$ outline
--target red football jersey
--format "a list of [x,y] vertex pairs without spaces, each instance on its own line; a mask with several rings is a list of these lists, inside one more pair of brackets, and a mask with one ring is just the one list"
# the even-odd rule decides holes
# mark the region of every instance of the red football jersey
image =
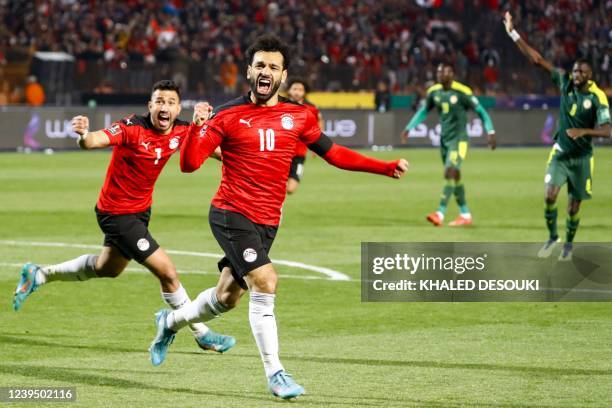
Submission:
[[153,127],[148,116],[133,115],[114,123],[104,131],[110,140],[110,144],[114,146],[112,156],[97,204],[99,210],[106,213],[117,214],[125,214],[141,212],[150,207],[155,183],[160,173],[172,154],[179,150],[189,131],[190,123],[178,120],[175,122],[172,132],[167,135],[160,135]]
[[[298,142],[296,146],[295,156],[303,157],[307,156],[308,148],[303,142],[299,141]],[[313,104],[307,100],[304,101],[304,106],[306,106],[313,114],[317,120],[317,124],[318,124],[319,112],[318,108]]]
[[252,103],[248,95],[236,99],[216,109],[213,116],[203,128],[199,155],[206,158],[219,144],[223,153],[222,180],[219,188],[211,203],[216,207],[240,213],[255,223],[269,225],[279,225],[281,210],[286,194],[286,187],[291,161],[295,153],[296,146],[299,141],[309,144],[316,142],[321,134],[317,119],[307,107],[281,98],[276,106],[259,106]]

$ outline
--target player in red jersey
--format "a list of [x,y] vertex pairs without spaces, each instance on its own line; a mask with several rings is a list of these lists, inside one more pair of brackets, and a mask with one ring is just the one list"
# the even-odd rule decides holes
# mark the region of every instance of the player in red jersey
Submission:
[[[210,207],[209,220],[213,234],[226,255],[219,263],[221,274],[217,286],[204,291],[189,305],[177,311],[162,310],[157,313],[157,334],[150,349],[153,359],[163,359],[177,331],[190,323],[210,320],[235,307],[246,290],[250,290],[249,317],[251,328],[262,358],[269,388],[273,394],[285,399],[296,397],[304,393],[304,389],[287,374],[279,360],[277,330],[274,308],[277,274],[268,256],[278,228],[282,204],[285,198],[288,173],[297,142],[301,141],[331,164],[343,169],[368,172],[400,178],[409,166],[404,159],[391,162],[376,160],[335,144],[321,132],[315,116],[306,106],[278,97],[280,84],[286,80],[289,58],[287,46],[274,36],[265,36],[259,38],[247,51],[247,78],[252,92],[215,109],[211,118],[199,131],[197,127],[191,129],[181,153],[181,169],[186,172],[195,171],[218,145],[223,151],[222,181]],[[204,116],[206,112],[196,107],[195,116]]]
[[[286,85],[287,95],[291,100],[304,105],[314,114],[317,119],[320,128],[323,129],[323,119],[321,114],[316,106],[305,98],[309,92],[309,87],[305,80],[296,77],[289,80]],[[303,175],[305,159],[309,148],[302,142],[298,140],[296,147],[295,153],[292,159],[287,186],[287,194],[293,194],[297,189]]]
[[[184,306],[191,301],[179,280],[173,262],[150,234],[148,229],[154,185],[161,171],[173,153],[179,151],[192,125],[178,119],[181,108],[179,88],[173,81],[164,80],[154,84],[147,116],[131,115],[103,130],[89,132],[89,119],[82,115],[72,119],[73,130],[79,135],[78,144],[84,150],[113,147],[113,154],[95,210],[99,225],[105,236],[103,249],[99,255],[89,254],[55,265],[44,267],[29,263],[23,266],[20,282],[14,295],[14,309],[18,310],[27,297],[41,285],[55,281],[83,281],[93,278],[118,277],[133,258],[152,272],[160,281],[163,300],[174,310]],[[218,335],[201,323],[197,323],[191,327],[200,348],[223,352],[232,347],[235,342],[234,337]],[[200,126],[206,117],[201,117],[192,126]]]

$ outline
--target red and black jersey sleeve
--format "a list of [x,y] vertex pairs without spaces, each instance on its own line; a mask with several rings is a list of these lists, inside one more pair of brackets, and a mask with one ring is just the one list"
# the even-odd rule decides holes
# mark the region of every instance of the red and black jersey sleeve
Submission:
[[181,172],[192,172],[198,169],[203,163],[214,151],[222,142],[224,135],[222,124],[222,120],[216,116],[201,126],[191,125],[186,139],[181,150],[180,159]]
[[306,109],[306,119],[304,129],[300,135],[300,139],[304,144],[309,145],[317,141],[322,133],[318,121],[318,119],[310,109]]
[[138,128],[135,126],[128,126],[134,122],[133,116],[129,116],[119,121],[115,122],[107,128],[103,129],[104,133],[108,136],[110,142],[110,146],[124,145],[131,144],[135,142],[138,143],[136,139],[138,138]]

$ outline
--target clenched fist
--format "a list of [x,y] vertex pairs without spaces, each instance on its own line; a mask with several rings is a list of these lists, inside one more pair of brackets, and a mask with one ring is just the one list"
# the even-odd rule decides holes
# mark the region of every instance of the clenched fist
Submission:
[[88,133],[89,129],[89,120],[87,117],[83,116],[76,116],[74,117],[73,117],[71,122],[72,126],[72,130],[76,133],[82,136],[86,135]]
[[402,159],[398,160],[395,171],[394,172],[392,177],[395,178],[399,179],[400,178],[407,172],[409,165],[408,161],[402,158]]
[[209,118],[213,108],[209,103],[205,102],[199,102],[194,106],[193,123],[197,126],[202,126]]

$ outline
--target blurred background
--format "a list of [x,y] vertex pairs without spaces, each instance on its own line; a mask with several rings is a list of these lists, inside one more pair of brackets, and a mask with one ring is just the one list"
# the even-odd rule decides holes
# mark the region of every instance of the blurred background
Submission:
[[[181,84],[185,106],[189,107],[195,100],[204,99],[216,105],[246,91],[244,52],[253,39],[264,33],[274,32],[291,44],[295,54],[289,74],[304,77],[314,90],[309,98],[323,109],[367,110],[380,112],[399,111],[403,117],[391,121],[404,122],[435,77],[435,67],[441,60],[454,63],[456,79],[469,85],[496,117],[496,110],[545,109],[537,118],[539,129],[530,130],[531,134],[554,125],[558,92],[546,74],[528,63],[505,33],[501,20],[504,10],[512,11],[519,32],[530,44],[558,66],[568,68],[576,58],[587,58],[593,64],[595,81],[609,96],[612,92],[612,0],[511,1],[491,0],[319,0],[303,1],[227,0],[122,1],[30,0],[0,0],[0,106],[8,113],[7,106],[89,107],[142,106],[148,99],[151,83],[168,77]],[[360,145],[375,143],[367,130],[378,117],[363,119],[364,123],[351,119],[366,135],[347,144]],[[32,134],[35,125],[30,115],[26,120]],[[379,144],[396,144],[394,138]],[[118,113],[110,110],[113,121]],[[24,112],[17,107],[10,112]]]

